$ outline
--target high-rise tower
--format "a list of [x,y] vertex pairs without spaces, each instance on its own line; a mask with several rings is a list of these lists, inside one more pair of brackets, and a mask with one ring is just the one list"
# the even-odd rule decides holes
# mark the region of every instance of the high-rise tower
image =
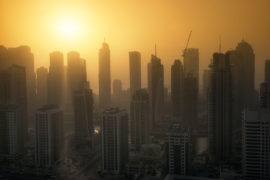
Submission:
[[100,48],[99,53],[99,102],[100,110],[103,110],[109,107],[110,106],[111,98],[111,84],[110,65],[110,50],[108,44],[104,42],[102,45],[102,48]]
[[228,58],[224,54],[218,53],[214,53],[213,57],[213,61],[210,65],[210,78],[208,96],[208,107],[209,137],[209,151],[210,159],[215,163],[221,163],[222,161],[229,160],[232,154],[232,92],[232,81],[231,66]]
[[133,95],[137,90],[141,89],[141,54],[139,52],[135,51],[131,51],[130,53],[129,51],[129,60],[130,78],[130,89],[131,99]]
[[55,104],[59,106],[62,106],[63,100],[63,94],[64,68],[64,63],[63,54],[60,52],[57,51],[50,53],[50,64],[48,78],[48,86],[47,84],[48,91],[47,89],[48,95],[48,103],[51,104]]
[[150,121],[149,100],[149,96],[146,90],[144,89],[140,89],[142,90],[137,90],[133,95],[132,100],[130,106],[130,126],[131,144],[132,148],[138,150],[142,144],[146,144],[150,142],[149,136],[150,132]]
[[48,86],[48,72],[47,68],[46,68],[42,66],[43,67],[39,67],[36,72],[37,76],[37,99],[36,97],[37,101],[37,105],[40,107],[45,104],[47,104],[47,99],[48,101],[47,95],[48,89],[47,84]]
[[173,65],[171,67],[171,93],[172,109],[173,119],[180,121],[183,117],[184,98],[184,71],[183,66],[180,60],[175,60]]
[[118,175],[124,172],[125,165],[128,161],[128,150],[129,152],[128,145],[128,115],[125,110],[120,110],[117,108],[110,108],[112,109],[105,110],[102,115],[101,122],[101,134],[102,156],[102,169],[103,173],[109,174]]
[[63,112],[59,109],[57,105],[46,105],[41,108],[37,110],[36,114],[35,127],[35,160],[36,166],[41,167],[51,167],[56,161],[60,159],[62,150],[63,142]]
[[164,69],[160,59],[156,56],[152,54],[151,59],[151,60],[148,64],[148,88],[150,104],[150,113],[151,125],[151,129],[154,128],[156,123],[162,121],[163,115],[164,94]]

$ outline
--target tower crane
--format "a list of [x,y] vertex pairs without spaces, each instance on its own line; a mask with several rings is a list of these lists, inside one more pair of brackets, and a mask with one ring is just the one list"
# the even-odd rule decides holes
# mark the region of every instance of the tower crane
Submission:
[[183,56],[184,59],[185,57],[185,56],[188,46],[191,36],[192,32],[192,29],[189,34],[189,35],[186,46],[185,48],[182,56]]

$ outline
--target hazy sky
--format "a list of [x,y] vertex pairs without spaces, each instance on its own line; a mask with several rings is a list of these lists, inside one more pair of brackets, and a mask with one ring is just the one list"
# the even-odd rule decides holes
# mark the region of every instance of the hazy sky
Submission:
[[[48,67],[49,59],[49,53],[55,50],[59,50],[66,54],[70,50],[76,50],[87,60],[88,78],[94,91],[97,92],[98,76],[98,50],[105,38],[111,49],[111,65],[112,79],[122,79],[124,88],[129,87],[129,74],[128,51],[137,50],[142,53],[142,78],[143,86],[146,86],[146,65],[149,61],[151,53],[154,53],[154,45],[157,44],[157,53],[165,67],[165,86],[170,87],[170,67],[176,57],[181,59],[182,51],[185,47],[189,32],[193,31],[189,46],[199,48],[200,54],[200,71],[208,67],[213,52],[218,51],[219,43],[219,36],[221,36],[222,46],[222,52],[235,48],[238,42],[244,39],[252,45],[256,56],[256,79],[258,84],[262,79],[264,69],[263,64],[265,59],[270,59],[270,0],[264,0],[149,0],[126,0],[122,1],[116,0],[75,0],[71,1],[67,0],[0,0],[0,44],[10,47],[29,44],[35,57],[35,67],[44,66]],[[71,33],[65,31],[65,24],[70,28]]]

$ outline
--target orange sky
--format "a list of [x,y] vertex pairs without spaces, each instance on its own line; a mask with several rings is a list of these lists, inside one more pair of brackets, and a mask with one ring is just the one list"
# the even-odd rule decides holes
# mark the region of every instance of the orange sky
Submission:
[[[88,76],[92,87],[97,93],[98,71],[98,51],[105,37],[111,49],[111,65],[112,79],[122,79],[124,88],[129,87],[128,56],[128,51],[137,50],[142,53],[142,78],[143,86],[146,86],[146,65],[150,59],[150,54],[154,52],[154,44],[157,43],[158,55],[165,67],[165,86],[170,87],[170,67],[176,57],[182,59],[181,52],[186,43],[189,31],[193,31],[189,46],[199,48],[200,54],[200,65],[201,71],[208,66],[213,52],[218,51],[219,36],[221,35],[223,52],[235,48],[238,42],[244,39],[253,46],[256,57],[256,76],[257,84],[262,80],[263,72],[263,63],[265,59],[270,59],[270,0],[264,0],[150,0],[106,0],[1,0],[0,5],[0,44],[10,47],[29,44],[35,56],[35,67],[48,66],[50,51],[59,50],[66,54],[70,50],[76,50],[87,60]],[[59,32],[59,22],[64,19],[75,21],[78,26],[77,34],[71,37],[65,36]]]

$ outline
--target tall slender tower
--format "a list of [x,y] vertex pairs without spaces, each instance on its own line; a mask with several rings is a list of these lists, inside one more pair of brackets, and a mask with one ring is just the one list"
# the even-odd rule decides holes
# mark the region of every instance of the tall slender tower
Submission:
[[118,175],[124,172],[125,165],[128,161],[128,115],[125,110],[120,110],[117,108],[110,108],[112,109],[105,110],[102,115],[101,122],[101,133],[102,155],[102,169],[103,173],[109,174]]
[[63,94],[64,68],[64,63],[63,54],[60,52],[57,51],[50,53],[50,64],[48,78],[48,86],[47,84],[48,91],[47,89],[48,95],[48,103],[51,104],[55,104],[59,106],[62,106],[63,100]]
[[110,50],[108,44],[104,42],[102,46],[99,51],[99,102],[100,110],[103,110],[109,107],[110,106],[111,98],[111,84],[110,65]]
[[131,141],[131,145],[133,149],[138,150],[142,144],[146,144],[150,141],[149,137],[150,131],[150,123],[149,102],[149,96],[146,90],[144,89],[140,89],[142,90],[137,90],[133,96],[132,99],[130,106],[130,129]]
[[164,95],[164,71],[162,63],[161,65],[161,61],[157,56],[153,55],[151,57],[151,62],[148,63],[148,88],[150,104],[150,118],[151,120],[150,129],[154,128],[157,122],[161,122],[163,117],[163,113]]
[[85,144],[90,141],[91,141],[91,136],[94,130],[93,125],[93,98],[92,91],[89,87],[89,83],[85,83],[85,87],[80,90],[74,91],[73,100],[74,109],[75,125],[75,140],[78,146],[79,145]]
[[213,61],[210,66],[210,78],[208,96],[208,108],[209,136],[208,134],[209,142],[209,152],[210,158],[213,162],[217,164],[230,159],[232,151],[232,79],[230,62],[228,57],[223,54],[219,53],[214,53],[213,57]]
[[67,73],[68,87],[71,94],[70,94],[72,98],[72,96],[74,91],[78,90],[84,87],[84,83],[85,83],[87,78],[86,69],[86,62],[85,60],[81,58],[79,53],[74,51],[72,51],[67,54]]
[[173,65],[171,67],[171,93],[172,109],[173,119],[177,120],[175,121],[180,121],[183,117],[184,98],[184,71],[183,66],[180,60],[175,60]]
[[270,60],[266,60],[265,63],[265,81],[270,81]]
[[[195,129],[197,125],[198,111],[198,93],[197,78],[192,75],[194,74],[190,73],[186,75],[185,74],[184,83],[184,105],[183,110],[184,124],[187,129],[191,130],[191,131]],[[191,136],[194,134],[190,134]]]
[[47,68],[46,68],[42,66],[38,68],[36,72],[37,76],[37,105],[39,106],[43,106],[41,105],[47,104],[47,94],[48,86],[47,88],[48,82],[48,72]]
[[139,52],[135,51],[131,51],[130,53],[129,51],[129,59],[130,77],[130,91],[131,99],[133,95],[137,90],[141,89],[141,54]]
[[197,82],[197,87],[200,87],[198,86],[199,80],[199,49],[195,48],[188,48],[184,53],[184,69],[185,75],[192,74],[192,76],[196,78]]

